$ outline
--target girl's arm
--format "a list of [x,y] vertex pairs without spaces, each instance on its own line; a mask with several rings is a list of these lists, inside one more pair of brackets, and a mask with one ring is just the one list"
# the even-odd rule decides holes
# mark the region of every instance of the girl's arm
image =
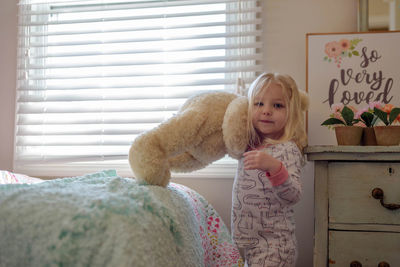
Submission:
[[281,161],[275,158],[267,153],[263,151],[257,150],[253,150],[251,151],[246,152],[243,154],[244,158],[244,162],[243,160],[245,170],[249,170],[256,169],[261,170],[267,172],[271,174],[275,174],[276,173],[281,169],[282,165]]
[[[300,177],[302,165],[302,161],[303,157],[300,151],[295,144],[288,146],[286,146],[276,158],[282,162],[282,168],[279,172],[268,177],[274,187],[276,196],[280,199],[282,204],[287,205],[293,205],[297,203],[301,198],[302,192],[302,186],[300,181]],[[285,176],[287,177],[285,180]]]
[[248,170],[253,169],[258,169],[265,172],[272,185],[275,190],[277,198],[281,200],[283,205],[292,205],[296,203],[300,200],[302,189],[300,181],[299,181],[302,164],[302,154],[294,143],[290,143],[283,145],[282,150],[274,150],[271,155],[263,151],[251,151],[244,153],[244,168]]

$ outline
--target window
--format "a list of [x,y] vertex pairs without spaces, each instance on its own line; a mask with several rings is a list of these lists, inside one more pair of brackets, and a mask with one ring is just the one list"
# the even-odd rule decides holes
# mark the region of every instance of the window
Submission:
[[[131,176],[127,156],[130,145],[137,135],[152,128],[173,115],[187,98],[197,93],[214,90],[221,91],[234,91],[239,78],[248,85],[261,70],[261,8],[256,0],[241,1],[187,0],[176,1],[96,0],[19,0],[19,32],[16,130],[14,171],[39,176],[57,176],[76,175],[104,168],[116,168],[120,175]],[[217,164],[209,173],[220,169]]]

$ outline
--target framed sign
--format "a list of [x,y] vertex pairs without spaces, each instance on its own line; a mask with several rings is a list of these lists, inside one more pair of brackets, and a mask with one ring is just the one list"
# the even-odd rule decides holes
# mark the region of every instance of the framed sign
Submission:
[[306,39],[307,44],[306,85],[310,100],[310,106],[307,121],[309,145],[336,145],[334,131],[320,124],[330,116],[332,105],[341,103],[352,107],[357,110],[368,107],[370,103],[378,101],[384,104],[389,103],[400,107],[400,31],[393,32],[338,33],[324,34],[307,34]]

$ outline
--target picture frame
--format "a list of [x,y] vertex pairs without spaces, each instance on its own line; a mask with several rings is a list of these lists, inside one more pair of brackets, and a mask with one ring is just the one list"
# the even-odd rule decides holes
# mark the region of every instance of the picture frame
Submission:
[[358,110],[368,107],[370,103],[378,101],[384,104],[389,103],[400,107],[400,31],[383,31],[377,32],[329,33],[306,33],[306,89],[310,98],[310,105],[307,116],[308,145],[336,145],[335,131],[320,124],[331,116],[333,105],[340,104],[346,105]]

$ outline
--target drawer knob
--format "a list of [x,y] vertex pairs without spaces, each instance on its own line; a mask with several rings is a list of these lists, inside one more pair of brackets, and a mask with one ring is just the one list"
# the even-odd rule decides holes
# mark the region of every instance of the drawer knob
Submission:
[[380,188],[374,188],[372,191],[372,196],[376,199],[380,200],[381,205],[387,209],[392,210],[400,209],[400,205],[398,204],[390,204],[384,203],[384,193],[382,189]]
[[383,261],[379,263],[378,266],[379,267],[390,267],[390,264],[386,263],[388,262]]
[[353,261],[350,263],[350,267],[362,267],[362,264],[358,261]]

